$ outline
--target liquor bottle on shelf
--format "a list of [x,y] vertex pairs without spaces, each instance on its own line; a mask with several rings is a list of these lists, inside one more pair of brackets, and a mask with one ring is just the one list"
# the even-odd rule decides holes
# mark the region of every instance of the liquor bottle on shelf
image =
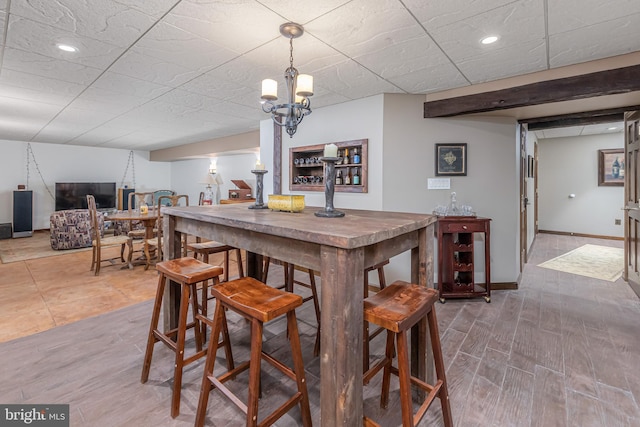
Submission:
[[353,148],[353,150],[352,163],[357,164],[361,163],[360,162],[360,155],[358,154],[358,150],[357,148]]
[[338,170],[336,176],[335,181],[335,185],[341,185],[343,184],[343,180],[341,170]]
[[346,171],[344,179],[344,184],[347,185],[351,185],[351,175],[350,168],[346,168]]
[[348,148],[346,148],[344,149],[343,164],[349,164],[349,152]]
[[[352,184],[355,185],[360,185],[360,177],[359,168],[355,167],[357,168],[354,168],[354,173],[352,179]],[[354,156],[355,158],[355,153]]]

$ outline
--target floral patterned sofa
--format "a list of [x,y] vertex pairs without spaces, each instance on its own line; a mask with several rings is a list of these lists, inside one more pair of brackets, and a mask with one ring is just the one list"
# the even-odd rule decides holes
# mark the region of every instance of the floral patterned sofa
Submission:
[[[74,209],[68,210],[56,211],[50,215],[50,240],[52,249],[57,250],[74,249],[88,247],[92,247],[90,218],[88,209]],[[104,234],[104,217],[99,214],[98,219],[102,237]]]

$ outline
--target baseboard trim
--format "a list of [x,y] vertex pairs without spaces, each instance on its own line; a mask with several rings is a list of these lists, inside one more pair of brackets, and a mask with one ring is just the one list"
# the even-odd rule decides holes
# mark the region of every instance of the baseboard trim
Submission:
[[580,233],[568,232],[557,231],[545,230],[539,230],[538,233],[549,234],[561,235],[568,236],[576,236],[581,237],[594,238],[612,240],[624,240],[624,237],[607,236],[601,235],[596,235]]
[[491,283],[491,289],[492,291],[497,290],[517,290],[519,285],[515,282],[502,282],[500,283]]

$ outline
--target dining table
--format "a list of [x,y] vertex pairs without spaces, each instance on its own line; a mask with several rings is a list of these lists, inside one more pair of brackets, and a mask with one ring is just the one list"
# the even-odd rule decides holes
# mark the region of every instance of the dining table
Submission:
[[[155,237],[155,233],[154,231],[158,217],[156,207],[148,207],[147,212],[142,212],[138,209],[124,210],[118,211],[111,213],[107,213],[105,220],[112,221],[140,221],[144,226],[145,234],[143,239],[151,239]],[[135,265],[146,265],[146,256],[135,261]]]
[[[182,233],[194,235],[247,250],[247,273],[254,278],[261,278],[262,258],[266,256],[320,272],[321,317],[320,374],[320,419],[323,426],[351,426],[362,425],[363,415],[363,283],[365,269],[409,250],[405,279],[422,286],[433,287],[434,269],[434,230],[437,217],[429,214],[364,210],[341,209],[346,215],[340,218],[324,218],[313,215],[322,208],[308,206],[299,213],[249,209],[243,204],[223,205],[180,207],[163,207],[164,260],[182,256]],[[431,375],[431,355],[427,351],[428,333],[426,319],[413,327],[411,335],[411,374],[424,379]],[[176,286],[169,286],[169,302],[165,311],[165,327],[173,327],[177,322],[177,306],[180,296]]]

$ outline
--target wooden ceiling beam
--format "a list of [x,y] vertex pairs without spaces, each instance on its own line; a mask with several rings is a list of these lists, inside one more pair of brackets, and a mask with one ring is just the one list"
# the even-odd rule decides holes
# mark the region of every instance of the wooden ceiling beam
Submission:
[[556,102],[576,100],[600,96],[619,94],[640,91],[640,65],[626,67],[563,78],[550,80],[499,90],[433,101],[424,102],[424,118],[446,117],[514,108]]
[[519,123],[528,123],[528,129],[532,131],[573,126],[582,126],[623,121],[625,112],[630,111],[639,110],[640,106],[635,106],[623,107],[601,110],[584,112],[553,116],[525,119],[519,120]]

